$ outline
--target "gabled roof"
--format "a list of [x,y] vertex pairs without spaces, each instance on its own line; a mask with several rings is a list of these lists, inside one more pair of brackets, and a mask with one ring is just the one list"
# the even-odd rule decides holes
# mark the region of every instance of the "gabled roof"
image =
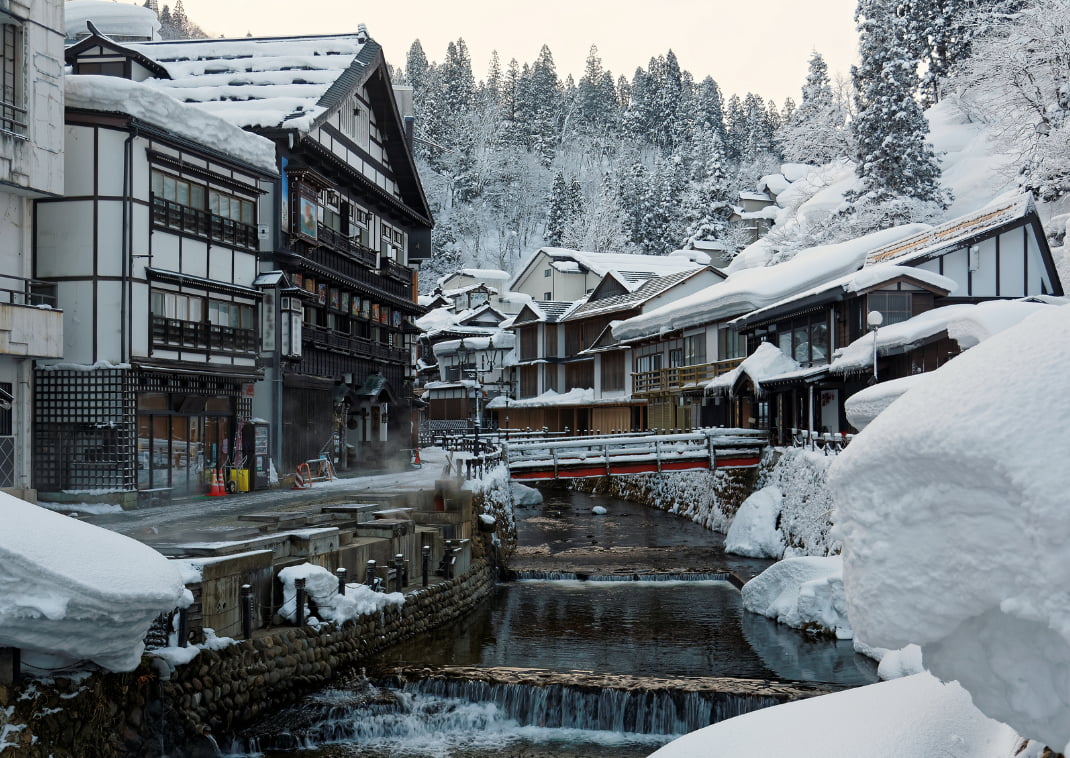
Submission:
[[612,271],[617,273],[621,281],[640,283],[655,276],[659,276],[702,266],[684,256],[639,255],[615,253],[599,253],[544,246],[533,253],[510,282],[510,289],[515,288],[515,284],[523,278],[541,254],[549,258],[552,266],[561,272],[563,266],[578,273],[591,272],[600,278]]
[[[520,311],[513,319],[513,326],[521,326],[526,324],[543,322],[548,323],[556,323],[563,320],[578,303],[563,301],[533,301],[524,305]],[[582,300],[577,302],[581,304],[586,300]]]
[[1031,195],[1022,195],[992,204],[971,214],[959,217],[923,232],[902,239],[872,251],[867,256],[867,264],[894,260],[898,263],[933,257],[950,247],[962,245],[972,238],[990,234],[1002,227],[1018,221],[1031,213],[1035,213],[1035,207]]
[[[351,92],[364,86],[383,139],[383,148],[398,185],[402,207],[415,215],[418,222],[431,227],[431,213],[408,146],[382,49],[361,26],[357,33],[284,37],[194,40],[130,43],[127,47],[162,66],[168,74],[145,82],[183,102],[192,103],[243,128],[265,132],[283,130],[306,138],[333,115]],[[398,199],[365,178],[371,190],[396,203]]]
[[[614,312],[635,309],[675,286],[703,272],[706,267],[698,267],[648,279],[637,288],[617,295],[596,299],[599,287],[588,297],[587,301],[567,315],[568,321]],[[603,278],[603,282],[613,277],[612,273]]]
[[485,320],[488,315],[495,324],[499,324],[506,319],[506,315],[489,304],[484,304],[476,308],[464,312],[458,315],[457,323],[461,325],[469,325],[476,321]]
[[115,54],[135,61],[144,67],[151,73],[159,78],[168,76],[167,70],[155,61],[141,53],[131,48],[118,43],[106,35],[96,31],[94,27],[90,24],[93,33],[65,49],[65,61],[68,65],[72,65],[82,53],[95,47],[99,47]]

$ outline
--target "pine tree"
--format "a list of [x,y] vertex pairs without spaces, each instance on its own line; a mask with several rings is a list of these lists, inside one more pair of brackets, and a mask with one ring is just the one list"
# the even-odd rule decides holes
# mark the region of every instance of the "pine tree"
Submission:
[[560,113],[562,94],[552,54],[548,46],[542,45],[537,59],[530,69],[529,75],[525,81],[523,105],[525,110],[517,115],[527,127],[528,147],[537,156],[544,166],[549,167],[553,160],[558,138],[558,118]]
[[151,10],[159,16],[160,11],[158,4],[158,0],[145,0],[143,6]]
[[487,77],[483,85],[481,94],[484,104],[491,105],[497,108],[500,103],[500,99],[502,86],[502,74],[500,61],[497,51],[493,49],[488,67]]
[[941,85],[949,75],[953,66],[970,55],[972,33],[968,13],[971,7],[978,4],[970,0],[901,0],[896,11],[906,21],[905,34],[907,44],[913,55],[925,65],[925,73],[920,83],[926,104],[939,102]]
[[861,190],[852,197],[866,196],[877,202],[903,197],[946,205],[948,201],[940,186],[940,168],[932,146],[927,143],[928,123],[915,97],[918,87],[916,64],[909,51],[906,36],[906,22],[881,0],[859,0],[856,19],[860,35],[860,66],[851,68],[855,84],[857,113],[852,125],[856,148],[856,171],[861,181]]
[[177,0],[173,10],[171,19],[177,36],[176,39],[189,39],[189,23],[183,7],[183,0]]
[[588,134],[603,134],[615,120],[617,104],[612,75],[604,70],[596,46],[592,45],[586,62],[584,74],[577,85],[577,131]]
[[731,232],[728,221],[733,212],[731,184],[727,158],[720,136],[713,129],[707,129],[696,135],[696,149],[702,159],[698,166],[697,175],[688,188],[683,199],[684,217],[688,224],[686,235],[688,242],[710,241],[723,242],[730,248]]
[[422,98],[425,96],[428,85],[428,79],[430,67],[425,53],[418,39],[413,42],[408,51],[406,59],[405,76],[407,81],[414,91],[415,108],[419,110]]
[[552,189],[547,203],[548,207],[544,235],[544,241],[547,246],[558,247],[562,245],[567,224],[569,220],[569,210],[570,202],[568,185],[562,172],[558,171],[554,178]]
[[807,78],[802,90],[802,100],[778,134],[777,141],[784,157],[789,161],[820,165],[849,154],[850,143],[846,120],[833,91],[825,61],[819,53],[814,52],[810,58]]

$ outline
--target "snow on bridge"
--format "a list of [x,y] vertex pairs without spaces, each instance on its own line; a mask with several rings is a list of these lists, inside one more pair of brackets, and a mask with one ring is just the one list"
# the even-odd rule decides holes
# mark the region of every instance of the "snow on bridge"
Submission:
[[551,438],[506,443],[505,452],[512,479],[528,481],[649,473],[695,469],[744,468],[758,466],[762,449],[767,443],[767,433],[759,430],[717,427],[673,434],[637,433],[593,437]]

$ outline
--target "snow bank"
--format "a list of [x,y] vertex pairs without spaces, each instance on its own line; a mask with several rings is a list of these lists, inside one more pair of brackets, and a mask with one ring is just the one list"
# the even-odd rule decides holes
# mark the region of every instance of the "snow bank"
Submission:
[[[283,585],[283,603],[279,613],[291,622],[295,621],[297,605],[295,579],[305,579],[307,597],[316,607],[316,616],[322,620],[340,623],[365,615],[376,613],[389,606],[402,606],[405,601],[403,593],[379,593],[362,584],[347,584],[345,596],[338,594],[338,579],[333,573],[322,567],[307,563],[279,570],[278,577]],[[311,618],[306,607],[305,618]]]
[[[970,695],[957,684],[943,684],[927,673],[777,706],[734,717],[679,738],[652,754],[650,758],[708,758],[712,756],[791,756],[795,758],[829,758],[833,756],[864,756],[868,758],[933,758],[939,756],[970,758],[1010,758],[1015,755],[1020,740],[1011,728],[983,716],[970,702]],[[1036,758],[1039,752],[1027,752],[1017,758]]]
[[774,564],[744,585],[742,592],[743,605],[746,610],[763,615],[795,628],[830,632],[840,639],[849,639],[854,635],[847,619],[847,609],[843,585],[843,564],[840,556],[787,558]]
[[822,556],[839,552],[841,543],[832,533],[831,511],[832,503],[826,482],[828,468],[835,457],[805,448],[782,448],[770,451],[763,459],[757,488],[776,486],[784,495],[781,505],[779,529],[787,545],[785,556],[792,557],[805,555]]
[[511,482],[510,486],[513,502],[517,505],[537,505],[542,503],[544,499],[542,493],[536,488],[521,484],[517,482]]
[[3,514],[3,528],[0,532],[0,647],[20,647],[25,664],[58,668],[90,661],[112,671],[130,671],[138,665],[143,651],[143,639],[156,616],[193,601],[176,567],[157,551],[131,538],[50,511],[0,492],[0,510]]
[[725,550],[730,553],[757,558],[780,558],[785,548],[783,535],[776,528],[783,498],[781,491],[775,486],[761,489],[750,495],[741,505],[732,521],[725,538]]
[[836,520],[844,542],[845,581],[852,623],[859,635],[872,644],[895,649],[912,642],[921,645],[927,668],[940,679],[960,681],[983,712],[1064,753],[1070,736],[1070,568],[1070,512],[1066,500],[1070,477],[1058,454],[1066,449],[1070,418],[1070,370],[1070,307],[1047,308],[949,361],[921,385],[903,395],[862,432],[831,467],[830,482],[837,509]]
[[867,387],[848,397],[844,404],[845,411],[849,424],[861,431],[892,403],[906,392],[925,380],[930,374],[922,373],[883,382]]

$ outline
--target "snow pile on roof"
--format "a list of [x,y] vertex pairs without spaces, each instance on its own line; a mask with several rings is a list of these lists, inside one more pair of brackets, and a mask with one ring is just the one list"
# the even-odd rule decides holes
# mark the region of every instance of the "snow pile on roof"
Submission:
[[[927,673],[909,677],[802,700],[737,716],[685,735],[653,753],[649,758],[708,758],[712,756],[792,756],[796,758],[828,758],[832,756],[863,756],[867,758],[934,758],[938,756],[980,758],[1013,758],[1021,741],[1011,728],[985,717],[970,703],[970,696],[958,683],[943,684]],[[1017,758],[1039,758],[1039,750],[1022,752]]]
[[800,369],[800,364],[783,353],[778,347],[768,342],[762,342],[751,355],[746,358],[735,368],[708,381],[704,387],[708,394],[727,394],[741,375],[747,375],[759,389],[762,381],[777,377]]
[[0,510],[3,514],[3,527],[0,531],[0,647],[20,647],[25,664],[50,668],[73,666],[89,661],[112,671],[132,671],[140,662],[145,634],[156,616],[193,601],[177,568],[157,551],[131,538],[52,512],[0,491]]
[[162,65],[173,78],[146,80],[151,85],[181,101],[196,103],[205,110],[244,128],[286,127],[308,132],[315,120],[327,110],[320,100],[353,63],[368,41],[364,34],[270,38],[255,38],[174,42],[138,43],[126,45]]
[[304,579],[307,597],[315,606],[314,615],[306,608],[303,615],[307,620],[317,616],[320,620],[341,623],[365,615],[377,613],[389,606],[401,606],[406,601],[402,593],[380,593],[363,584],[346,584],[346,595],[338,595],[338,578],[328,569],[309,563],[287,567],[278,572],[278,577],[283,585],[283,602],[279,613],[292,622],[296,620],[296,579]]
[[[956,304],[933,309],[901,322],[876,329],[877,355],[901,353],[945,332],[964,350],[972,347],[995,334],[1017,324],[1030,315],[1051,308],[1050,304],[1025,299],[1021,300],[996,300],[973,304]],[[845,373],[872,370],[874,334],[865,334],[844,348],[829,365],[829,373]]]
[[553,390],[549,390],[535,397],[516,400],[507,400],[501,396],[497,397],[484,407],[489,408],[525,408],[593,404],[597,401],[595,401],[593,389],[587,388],[575,388],[565,393],[558,393]]
[[65,39],[74,39],[80,35],[88,35],[87,21],[92,21],[101,33],[109,36],[123,38],[135,37],[147,40],[157,38],[161,24],[155,12],[141,5],[100,0],[68,0],[64,5]]
[[859,434],[831,466],[829,482],[837,505],[836,521],[844,542],[845,581],[852,625],[867,643],[895,649],[911,642],[921,644],[927,669],[944,680],[959,680],[983,712],[1064,753],[1070,740],[1070,603],[1066,602],[1070,576],[1066,536],[1070,531],[1069,478],[1061,457],[1070,427],[1070,371],[1070,308],[1046,308],[955,358],[901,397]]
[[795,628],[824,630],[833,633],[840,639],[850,639],[854,635],[848,620],[843,581],[843,564],[841,556],[821,557],[790,557],[779,561],[745,584],[742,590],[743,605],[746,610],[763,615]]
[[760,558],[779,558],[783,555],[785,547],[784,537],[777,528],[777,521],[781,510],[783,495],[778,487],[768,486],[753,493],[742,503],[732,520],[724,540],[724,551],[738,555]]
[[[509,279],[511,275],[507,272],[499,269],[462,268],[457,272],[459,275],[486,282],[489,281],[505,281]],[[449,277],[444,277],[440,280],[440,283]]]
[[275,160],[275,146],[273,142],[261,136],[247,132],[231,123],[193,106],[182,103],[147,85],[118,77],[91,75],[64,76],[66,107],[105,112],[122,113],[191,140],[274,175],[278,173]]
[[730,274],[728,278],[674,302],[622,322],[614,330],[614,336],[621,340],[634,339],[730,318],[755,310],[858,270],[862,266],[869,251],[902,237],[913,234],[927,227],[918,223],[879,231],[841,243],[817,246],[803,251],[790,260],[773,266],[743,269]]
[[881,382],[865,388],[848,397],[844,405],[848,421],[855,429],[862,430],[894,401],[928,377],[931,373],[921,373]]

